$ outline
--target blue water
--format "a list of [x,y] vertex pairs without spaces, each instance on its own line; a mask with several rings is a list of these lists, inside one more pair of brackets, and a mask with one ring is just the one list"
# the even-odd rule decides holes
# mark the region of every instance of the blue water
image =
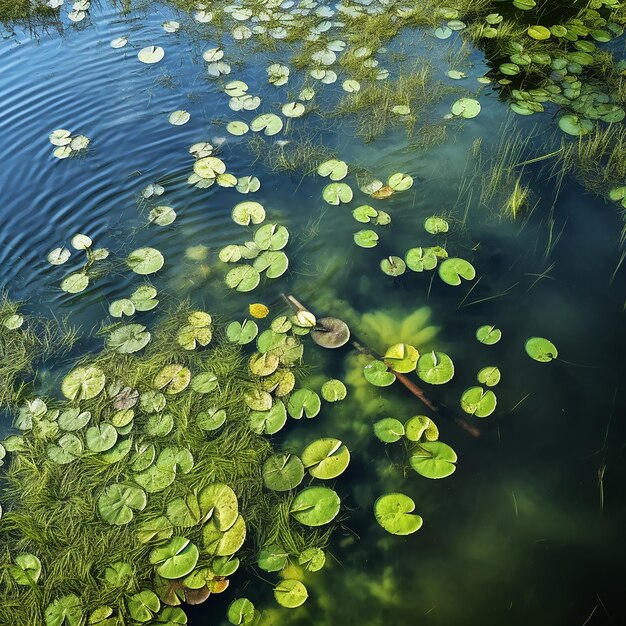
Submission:
[[[438,401],[457,408],[459,396],[482,366],[497,363],[503,374],[495,415],[477,424],[483,435],[476,441],[451,423],[441,421],[442,438],[460,453],[459,471],[443,482],[404,478],[399,457],[371,437],[370,423],[394,410],[401,419],[423,410],[399,389],[368,392],[373,410],[333,407],[324,418],[308,424],[306,434],[290,430],[276,444],[289,446],[319,436],[340,436],[353,452],[353,465],[337,486],[350,513],[333,542],[331,564],[307,582],[312,595],[306,606],[291,612],[273,607],[270,583],[257,573],[238,573],[226,594],[190,611],[191,626],[224,623],[224,610],[231,598],[245,594],[266,610],[263,623],[280,625],[371,624],[454,626],[479,624],[614,625],[626,622],[624,595],[625,396],[623,386],[625,272],[618,238],[623,223],[614,209],[567,177],[558,191],[542,162],[524,168],[523,179],[533,190],[533,213],[515,222],[500,218],[496,206],[480,206],[472,143],[478,137],[489,155],[517,129],[531,137],[526,150],[531,156],[548,153],[562,141],[549,115],[524,119],[513,116],[491,86],[481,88],[482,114],[476,119],[449,124],[445,143],[426,150],[417,150],[400,130],[368,144],[354,135],[351,120],[330,120],[315,116],[289,122],[297,138],[300,130],[335,150],[340,158],[369,169],[382,178],[399,170],[415,177],[414,187],[380,204],[394,219],[377,249],[364,250],[351,243],[357,227],[348,208],[325,205],[320,196],[324,181],[300,171],[277,173],[246,149],[248,137],[231,137],[224,126],[233,117],[218,81],[208,79],[200,52],[221,42],[201,36],[195,26],[167,35],[160,25],[177,14],[163,5],[123,17],[106,3],[91,9],[89,23],[33,34],[20,30],[0,43],[0,190],[0,285],[36,313],[71,316],[85,331],[84,349],[97,349],[88,331],[105,319],[108,303],[130,292],[135,284],[119,261],[132,249],[148,244],[162,250],[167,262],[153,282],[171,298],[188,297],[225,319],[241,318],[250,301],[277,302],[280,291],[292,291],[321,313],[332,313],[333,302],[345,301],[359,314],[385,309],[397,323],[423,305],[432,308],[431,322],[441,328],[436,343],[452,355],[458,367],[454,382],[436,391]],[[231,292],[221,285],[224,270],[215,255],[224,244],[243,242],[240,228],[229,217],[233,205],[248,198],[263,203],[271,220],[287,225],[292,233],[290,274],[251,296]],[[377,269],[381,258],[429,241],[420,224],[433,212],[450,215],[449,249],[473,261],[481,280],[473,287],[453,288],[415,273],[392,279]],[[75,297],[58,289],[70,266],[50,267],[44,259],[49,249],[66,244],[79,231],[112,251],[113,271]],[[194,162],[187,148],[198,141],[221,142],[220,156],[235,175],[258,175],[263,186],[257,194],[242,197],[235,189],[196,189],[185,182]],[[426,523],[417,535],[406,538],[386,536],[374,522],[370,504],[382,492],[399,488],[414,499]],[[225,40],[227,54],[243,63],[227,78],[244,80],[265,99],[260,112],[286,102],[294,87],[275,88],[266,84],[265,67],[282,56],[241,48]],[[61,161],[53,158],[48,136],[56,128],[67,128],[92,139],[87,155]],[[156,181],[167,189],[156,203],[174,206],[179,218],[169,227],[146,226],[150,203],[138,200],[142,188]],[[564,360],[542,365],[525,357],[522,344],[531,335],[550,337]],[[473,339],[476,327],[496,323],[505,338],[494,347],[481,346]],[[447,45],[426,36],[418,43],[438,68],[445,67]],[[138,49],[149,44],[163,45],[167,54],[160,64],[147,67],[136,60]],[[479,52],[472,53],[466,86],[476,91],[485,64]],[[188,109],[192,120],[182,127],[170,126],[167,115],[176,109]],[[320,363],[340,377],[350,368],[342,357]],[[430,116],[438,122],[456,96],[450,94]],[[205,260],[189,259],[188,249],[205,245]],[[112,50],[109,41],[126,34],[129,46]],[[337,98],[338,83],[323,98],[327,104]],[[352,207],[368,200],[357,189]]]

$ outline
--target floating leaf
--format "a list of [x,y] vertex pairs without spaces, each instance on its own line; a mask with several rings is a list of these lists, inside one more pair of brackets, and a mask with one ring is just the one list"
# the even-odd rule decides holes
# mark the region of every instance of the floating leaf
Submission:
[[64,247],[59,247],[52,250],[47,256],[47,260],[50,264],[55,265],[59,265],[63,264],[68,261],[71,255],[70,250]]
[[308,572],[316,572],[323,568],[326,561],[326,556],[323,550],[320,548],[310,547],[312,548],[307,548],[302,552],[298,558],[298,563],[304,567]]
[[205,394],[217,389],[219,385],[219,379],[211,372],[203,372],[193,377],[191,384],[192,388],[195,392]]
[[171,364],[164,367],[154,378],[154,386],[158,389],[162,389],[167,394],[173,395],[181,392],[187,387],[191,379],[191,371],[187,368],[178,364]]
[[151,45],[153,46],[148,46],[139,51],[138,55],[138,59],[143,63],[148,64],[154,64],[160,62],[164,57],[165,53],[162,47]]
[[68,293],[73,294],[79,293],[85,290],[89,284],[89,278],[87,274],[81,272],[77,272],[68,276],[62,281],[60,286],[62,290]]
[[481,105],[477,100],[470,98],[461,98],[452,103],[451,110],[452,114],[456,116],[461,116],[468,119],[476,117],[481,112]]
[[395,418],[384,418],[374,423],[373,427],[375,436],[381,441],[385,443],[394,443],[400,440],[405,433],[405,427],[400,421]]
[[335,159],[330,159],[320,164],[317,169],[318,174],[323,177],[328,177],[334,181],[341,181],[348,173],[348,165],[343,161]]
[[226,335],[229,341],[242,345],[249,343],[255,339],[258,333],[258,326],[254,321],[248,320],[244,320],[242,323],[235,321],[229,324],[226,330]]
[[248,124],[242,121],[232,121],[227,124],[226,129],[229,133],[235,136],[241,136],[245,134],[250,130]]
[[259,434],[274,434],[282,429],[287,420],[287,414],[285,406],[281,401],[277,401],[269,411],[252,411],[250,414],[250,428],[255,432]]
[[378,243],[379,237],[375,231],[371,230],[360,230],[354,234],[354,240],[357,245],[363,248],[371,248],[375,247]]
[[337,182],[326,185],[322,194],[323,198],[328,204],[335,205],[339,205],[342,203],[349,203],[353,198],[353,192],[350,186],[345,183]]
[[286,579],[279,583],[274,590],[274,595],[277,603],[286,608],[296,608],[304,604],[308,597],[308,591],[302,582],[294,579]]
[[197,160],[194,165],[194,171],[200,178],[207,179],[214,179],[219,175],[225,173],[226,169],[225,163],[219,158],[211,156],[207,156]]
[[199,550],[188,538],[178,536],[172,538],[168,543],[161,547],[153,549],[149,557],[149,562],[156,567],[157,574],[163,578],[170,579],[177,579],[187,575],[195,568],[199,557]]
[[150,211],[148,218],[150,222],[158,225],[163,226],[169,225],[175,221],[176,217],[176,213],[172,207],[166,206],[157,206]]
[[477,375],[477,379],[479,383],[484,384],[490,387],[497,385],[500,381],[501,375],[499,368],[495,366],[488,366],[480,370]]
[[64,378],[61,387],[63,393],[69,400],[87,400],[95,397],[100,394],[104,387],[106,379],[104,373],[100,368],[93,366],[75,368]]
[[45,626],[80,626],[83,622],[83,609],[79,598],[75,594],[70,594],[61,597],[47,605],[45,612]]
[[85,436],[86,445],[92,452],[103,452],[113,447],[117,441],[118,435],[117,431],[112,424],[104,422],[100,424],[92,426],[87,429]]
[[400,493],[390,493],[379,497],[374,504],[374,511],[376,520],[380,526],[390,533],[397,535],[408,535],[413,533],[420,529],[423,523],[423,519],[418,515],[412,514],[415,509],[415,503],[410,497]]
[[32,586],[36,584],[40,577],[42,569],[41,562],[36,555],[28,553],[24,553],[14,557],[15,566],[9,566],[9,570],[13,578],[18,585],[28,586]]
[[582,136],[590,133],[593,129],[593,123],[588,119],[582,118],[573,114],[567,114],[559,118],[558,124],[560,129],[567,134],[574,136]]
[[530,337],[525,343],[525,352],[533,359],[540,362],[548,362],[558,358],[558,351],[555,345],[548,339],[540,337]]
[[331,379],[322,384],[321,393],[323,399],[329,402],[336,402],[345,399],[347,394],[347,389],[343,382],[337,379]]
[[266,317],[269,313],[269,308],[265,305],[261,303],[251,303],[249,306],[249,312],[251,316],[258,319],[262,319]]
[[295,488],[302,482],[304,475],[304,469],[302,461],[296,455],[288,454],[277,454],[268,458],[263,465],[262,473],[265,486],[269,489],[276,491],[287,491]]
[[265,546],[259,553],[258,560],[258,564],[261,569],[267,572],[276,572],[282,570],[287,565],[289,554],[282,546],[276,543],[272,543]]
[[497,401],[496,397],[493,391],[489,390],[485,391],[480,385],[466,389],[461,396],[461,406],[464,411],[477,417],[483,418],[492,414],[496,407]]
[[264,251],[253,261],[253,267],[259,272],[266,271],[266,277],[270,279],[275,279],[281,276],[287,271],[289,264],[288,258],[283,251]]
[[390,372],[386,364],[378,360],[374,360],[364,367],[363,373],[367,381],[373,385],[380,387],[385,387],[391,385],[396,379],[393,373]]
[[260,281],[260,275],[258,270],[249,265],[241,265],[234,268],[228,272],[225,278],[226,285],[231,288],[241,292],[247,292],[251,291],[257,287]]
[[287,245],[289,238],[289,232],[285,227],[274,224],[266,224],[257,229],[254,236],[254,242],[260,250],[268,250],[275,251],[280,250]]
[[396,277],[405,273],[406,267],[404,260],[399,257],[395,256],[389,256],[381,261],[380,265],[382,272],[388,275]]
[[[47,449],[47,454],[50,459],[56,463],[62,465],[67,464],[75,460],[81,456],[83,451],[83,445],[80,439],[74,434],[68,433],[59,438],[56,444],[49,445]],[[7,442],[5,439],[5,445],[8,451],[9,449]]]
[[239,517],[239,513],[237,497],[234,491],[228,485],[221,483],[216,483],[206,487],[200,492],[198,500],[202,514],[213,520],[218,530],[225,531],[231,528]]
[[387,185],[394,191],[403,191],[409,189],[413,184],[413,179],[410,175],[398,172],[393,174],[389,177]]
[[324,525],[332,521],[338,514],[340,507],[340,499],[335,491],[326,487],[308,487],[296,495],[292,502],[290,512],[296,520],[305,525],[315,527]]
[[322,438],[313,442],[306,446],[302,453],[301,458],[304,468],[308,470],[310,475],[316,478],[324,480],[334,479],[343,473],[348,466],[350,461],[350,453],[347,447],[343,444],[341,440],[332,438]]
[[131,618],[140,622],[150,622],[161,607],[160,600],[154,592],[150,590],[144,590],[130,596],[127,600],[127,608]]
[[425,230],[429,233],[432,234],[446,233],[449,229],[449,225],[447,221],[441,217],[435,216],[431,216],[425,220],[424,225]]
[[450,381],[454,375],[454,365],[451,358],[446,353],[431,351],[421,355],[418,361],[416,370],[420,379],[430,384],[444,384]]
[[439,267],[439,277],[446,283],[453,286],[457,286],[461,284],[461,278],[468,280],[474,279],[476,274],[474,267],[466,260],[458,258],[448,258],[443,261]]
[[247,226],[251,223],[255,224],[259,224],[263,222],[266,214],[264,208],[260,203],[252,201],[245,201],[237,204],[233,209],[232,214],[232,218],[235,223],[243,226]]
[[453,449],[443,442],[436,441],[421,443],[413,454],[410,459],[410,463],[413,469],[419,474],[427,478],[434,479],[439,479],[444,478],[452,474],[456,469],[457,456]]
[[438,260],[437,256],[432,248],[427,248],[417,247],[407,251],[405,258],[406,264],[412,271],[419,272],[426,270],[432,270],[437,266]]
[[306,110],[304,105],[299,102],[290,102],[282,106],[281,110],[284,116],[290,118],[297,118],[303,116]]
[[423,437],[428,441],[436,441],[439,436],[439,430],[433,421],[426,416],[418,415],[408,419],[404,426],[405,431],[404,436],[410,441],[419,442]]
[[108,347],[120,353],[125,354],[133,353],[138,351],[145,347],[149,342],[151,337],[150,332],[146,330],[145,326],[138,324],[130,324],[118,327],[111,332],[108,338],[107,343]]
[[164,257],[157,249],[148,247],[146,247],[137,249],[129,254],[126,261],[131,270],[140,275],[146,275],[154,273],[160,270],[164,263]]
[[169,115],[168,120],[171,125],[179,126],[187,123],[190,119],[190,115],[188,111],[184,110],[176,110]]
[[290,396],[287,407],[288,413],[292,418],[299,419],[304,415],[308,418],[313,418],[319,413],[321,406],[321,400],[317,393],[308,389],[299,389]]
[[265,135],[270,136],[278,134],[283,129],[283,123],[280,117],[272,113],[268,113],[257,116],[251,123],[250,127],[252,131],[257,132],[263,131]]
[[551,37],[551,33],[549,29],[544,26],[540,25],[533,25],[528,28],[527,32],[530,37],[536,40],[546,40]]
[[145,492],[138,487],[118,483],[114,483],[106,488],[98,499],[98,510],[102,518],[109,524],[118,526],[127,524],[133,519],[134,515],[133,511],[141,511],[147,506],[147,498]]
[[388,348],[384,355],[384,361],[394,371],[402,373],[408,373],[414,371],[419,357],[419,353],[415,347],[409,344],[403,343],[398,343]]
[[86,235],[78,233],[72,237],[71,241],[71,245],[77,250],[86,250],[92,246],[92,242],[91,238]]
[[493,345],[497,343],[501,338],[502,334],[501,330],[492,325],[483,325],[477,329],[476,334],[476,339],[481,343],[487,345]]
[[230,623],[236,626],[247,626],[253,623],[256,617],[256,614],[254,604],[246,598],[236,598],[229,606],[227,610],[227,617]]

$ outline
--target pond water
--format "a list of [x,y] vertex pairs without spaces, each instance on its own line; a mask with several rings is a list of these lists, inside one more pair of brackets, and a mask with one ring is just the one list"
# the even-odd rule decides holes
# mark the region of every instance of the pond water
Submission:
[[[225,126],[234,119],[248,122],[293,100],[305,84],[305,73],[293,69],[287,86],[268,85],[266,68],[273,63],[289,63],[299,46],[278,41],[275,49],[237,42],[165,4],[150,3],[127,13],[105,1],[90,6],[86,19],[74,25],[66,18],[31,30],[16,27],[0,44],[0,219],[0,282],[12,300],[24,300],[28,313],[69,318],[82,331],[71,357],[101,348],[102,340],[90,333],[107,319],[108,305],[141,284],[143,276],[130,276],[122,261],[130,251],[148,245],[162,251],[166,265],[150,279],[166,300],[188,299],[220,320],[244,319],[249,303],[262,302],[279,311],[281,293],[293,293],[315,313],[345,318],[364,342],[380,352],[397,341],[446,352],[457,365],[452,383],[427,389],[436,401],[460,415],[459,398],[483,367],[497,364],[502,374],[496,411],[486,419],[467,417],[481,435],[475,438],[451,420],[437,419],[441,436],[458,454],[457,472],[444,480],[426,480],[409,469],[403,444],[385,445],[374,437],[371,424],[384,417],[406,418],[429,411],[400,385],[380,389],[357,380],[354,354],[311,352],[304,380],[314,385],[331,375],[347,382],[348,400],[326,407],[316,419],[292,423],[271,439],[278,448],[295,451],[316,437],[339,437],[353,453],[350,467],[333,485],[344,502],[340,523],[331,540],[325,569],[305,576],[310,599],[293,611],[275,605],[272,575],[252,568],[233,575],[229,590],[188,611],[190,625],[224,624],[231,599],[245,595],[262,611],[262,625],[364,624],[371,625],[621,624],[626,621],[624,514],[625,491],[624,292],[626,281],[620,238],[622,220],[614,206],[585,189],[568,171],[551,170],[550,158],[517,169],[532,198],[516,220],[502,213],[502,196],[484,195],[494,164],[509,146],[520,164],[559,149],[563,138],[551,111],[528,117],[514,115],[494,85],[477,82],[490,67],[481,50],[462,47],[460,33],[441,41],[428,29],[405,29],[378,57],[393,77],[406,70],[413,75],[427,62],[441,87],[419,114],[420,131],[408,136],[402,125],[386,126],[382,135],[367,142],[361,132],[371,117],[326,115],[344,95],[341,76],[333,85],[314,81],[317,108],[302,118],[286,119],[282,133],[259,139],[229,134]],[[225,266],[216,256],[225,245],[244,242],[247,235],[231,218],[232,207],[246,199],[262,203],[270,221],[289,228],[289,272],[247,294],[224,287]],[[380,261],[391,254],[403,258],[409,247],[445,244],[450,255],[470,260],[478,277],[455,288],[440,281],[436,272],[407,272],[395,278],[380,271]],[[80,293],[71,296],[58,286],[81,262],[76,252],[65,266],[50,266],[45,257],[52,248],[67,245],[74,233],[85,233],[120,261]],[[194,163],[190,145],[210,141],[235,177],[258,176],[261,189],[246,196],[217,184],[203,190],[187,183]],[[389,535],[375,521],[371,507],[379,495],[397,490],[412,497],[425,524],[417,533],[404,537]],[[313,171],[329,154],[350,164],[351,204],[329,205],[321,197],[327,182]],[[392,224],[378,228],[380,243],[371,250],[354,245],[353,234],[365,226],[353,220],[352,209],[367,203],[391,214]],[[412,187],[375,201],[357,187],[356,170],[384,180],[398,171],[413,177]],[[48,136],[57,127],[90,137],[88,149],[68,159],[54,159]],[[258,111],[233,112],[223,88],[229,80],[243,80],[263,102]],[[549,364],[530,360],[523,349],[527,337],[547,337],[558,347],[559,358]],[[229,76],[210,78],[202,52],[220,46],[231,68]],[[454,101],[469,93],[483,107],[478,117],[444,119]],[[39,392],[52,395],[70,360],[39,370]],[[175,208],[177,219],[167,227],[148,223],[149,210],[162,204]],[[426,234],[422,222],[431,215],[445,216],[451,229],[444,237]],[[150,44],[164,47],[165,58],[154,66],[138,62],[137,52]],[[502,340],[491,346],[476,341],[475,330],[486,323],[502,330]],[[142,199],[141,190],[156,182],[166,188],[162,197]],[[170,125],[168,116],[179,109],[191,114],[186,125]],[[451,64],[468,74],[462,82],[445,75]],[[3,436],[13,432],[8,411],[0,424]],[[179,19],[181,29],[167,34],[161,24]],[[311,149],[306,161],[297,162],[297,147]],[[127,36],[129,44],[116,50],[109,42]],[[147,325],[159,314],[143,313]]]

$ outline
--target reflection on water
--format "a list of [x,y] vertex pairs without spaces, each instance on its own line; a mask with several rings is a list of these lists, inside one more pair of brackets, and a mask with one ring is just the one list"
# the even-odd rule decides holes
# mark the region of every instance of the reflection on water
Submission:
[[[533,209],[516,222],[499,217],[499,196],[490,204],[480,203],[485,164],[514,131],[528,138],[521,160],[557,149],[560,141],[549,118],[515,118],[487,86],[481,93],[482,114],[475,119],[447,123],[445,141],[423,149],[398,129],[366,144],[351,123],[308,116],[300,127],[344,160],[384,180],[393,172],[406,172],[416,180],[412,188],[377,204],[393,216],[376,249],[356,248],[351,208],[372,201],[357,189],[351,207],[326,205],[321,199],[320,179],[301,168],[277,173],[268,154],[251,152],[246,137],[231,137],[223,126],[233,116],[216,81],[207,81],[198,57],[210,42],[198,40],[193,32],[163,33],[161,22],[176,15],[169,8],[123,19],[106,3],[89,11],[93,26],[35,39],[24,35],[1,44],[0,187],[5,190],[0,234],[2,282],[12,297],[26,299],[35,313],[70,313],[86,333],[105,318],[108,303],[132,291],[120,269],[106,276],[75,298],[57,289],[64,274],[45,264],[46,253],[80,231],[124,257],[130,250],[150,243],[169,260],[155,283],[173,299],[187,298],[225,319],[240,319],[251,298],[223,287],[224,268],[216,254],[223,245],[244,240],[229,214],[241,197],[235,189],[196,189],[185,182],[194,162],[187,150],[195,142],[211,140],[235,176],[256,175],[263,184],[253,198],[265,206],[270,220],[287,225],[292,233],[290,274],[266,286],[261,299],[272,306],[283,291],[297,293],[315,312],[341,316],[376,351],[400,340],[450,353],[457,367],[454,381],[432,393],[456,413],[459,397],[481,367],[497,364],[502,373],[496,415],[476,423],[482,436],[474,439],[451,421],[438,420],[443,439],[459,452],[458,472],[444,481],[420,480],[408,466],[402,443],[386,446],[371,436],[371,424],[382,417],[405,419],[424,410],[403,388],[377,389],[365,383],[355,355],[316,354],[307,374],[312,382],[323,381],[321,371],[347,381],[349,398],[297,429],[290,423],[275,445],[294,451],[322,435],[341,438],[353,453],[353,463],[337,485],[347,509],[324,571],[305,575],[311,598],[304,607],[290,612],[273,605],[272,585],[263,572],[235,576],[231,591],[190,611],[190,624],[220,623],[231,598],[246,595],[264,610],[263,625],[341,624],[619,624],[624,620],[623,577],[624,468],[623,315],[624,274],[617,242],[621,222],[615,211],[566,177],[560,186],[542,162],[523,167],[520,174],[531,191]],[[394,279],[379,271],[381,258],[435,242],[422,228],[425,217],[444,214],[452,225],[446,244],[454,254],[472,260],[481,280],[454,289],[424,274],[408,273]],[[397,490],[411,495],[426,523],[418,534],[405,538],[388,536],[374,521],[371,505],[380,494]],[[223,47],[246,64],[232,72],[270,103],[283,103],[290,92],[265,84],[265,67],[281,55],[247,57],[229,41]],[[61,161],[50,158],[49,131],[66,127],[92,138],[87,156]],[[179,219],[170,227],[145,226],[151,202],[138,199],[142,188],[155,181],[166,188],[160,201],[175,208]],[[151,68],[136,62],[136,49],[111,49],[109,41],[124,34],[138,46],[154,43],[168,48],[164,63]],[[523,342],[531,335],[550,337],[563,358],[551,364],[535,363],[524,355]],[[496,346],[479,345],[473,334],[482,324],[497,324],[504,336]],[[425,48],[435,69],[447,67],[447,46]],[[439,125],[455,95],[445,95],[428,120]],[[191,122],[181,127],[168,124],[168,114],[179,109],[190,111]],[[483,59],[474,52],[466,70],[471,80],[484,73]],[[270,137],[266,151],[283,149]],[[409,37],[394,43],[404,52]],[[94,347],[87,337],[80,349]]]

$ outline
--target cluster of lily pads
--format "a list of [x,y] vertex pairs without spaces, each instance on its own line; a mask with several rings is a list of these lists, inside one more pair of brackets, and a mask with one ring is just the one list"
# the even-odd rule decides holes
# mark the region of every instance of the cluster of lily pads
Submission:
[[56,146],[52,155],[59,159],[64,159],[69,157],[84,150],[89,146],[90,142],[89,138],[84,135],[74,135],[69,131],[65,129],[55,129],[49,136],[49,140],[52,145]]

